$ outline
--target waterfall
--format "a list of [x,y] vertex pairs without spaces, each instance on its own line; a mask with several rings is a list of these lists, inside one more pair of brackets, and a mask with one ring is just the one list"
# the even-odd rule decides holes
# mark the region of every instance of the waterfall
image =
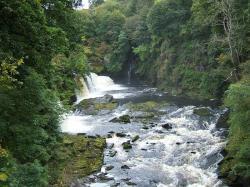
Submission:
[[75,90],[76,96],[77,97],[77,101],[79,101],[83,99],[84,98],[85,98],[89,97],[90,93],[87,85],[83,77],[76,77],[75,79],[78,89]]
[[100,76],[96,74],[91,72],[90,74],[83,77],[77,78],[75,79],[77,83],[78,87],[77,91],[76,89],[77,102],[78,104],[81,100],[91,98],[100,97],[106,94],[106,92],[113,90],[121,90],[125,88],[120,85],[116,84],[115,84],[113,80],[110,77],[106,76]]

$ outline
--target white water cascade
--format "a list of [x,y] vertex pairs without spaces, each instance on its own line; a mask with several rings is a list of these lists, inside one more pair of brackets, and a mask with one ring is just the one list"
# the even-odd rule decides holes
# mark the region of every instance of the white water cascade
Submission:
[[84,99],[99,97],[104,96],[107,92],[111,91],[120,90],[128,89],[127,88],[115,83],[114,82],[110,77],[106,76],[100,76],[94,73],[90,73],[90,74],[84,77],[79,78],[79,79],[78,83],[80,88],[81,89],[77,90],[76,89],[77,103]]

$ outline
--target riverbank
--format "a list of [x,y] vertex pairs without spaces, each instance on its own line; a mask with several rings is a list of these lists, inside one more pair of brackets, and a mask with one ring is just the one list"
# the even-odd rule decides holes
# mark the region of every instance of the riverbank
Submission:
[[56,162],[51,162],[49,165],[49,169],[51,180],[52,181],[51,186],[56,187],[67,187],[69,186],[78,179],[85,177],[95,172],[97,172],[101,169],[103,162],[103,152],[106,145],[105,138],[91,136],[79,135],[73,135],[63,134],[63,140],[58,152]]

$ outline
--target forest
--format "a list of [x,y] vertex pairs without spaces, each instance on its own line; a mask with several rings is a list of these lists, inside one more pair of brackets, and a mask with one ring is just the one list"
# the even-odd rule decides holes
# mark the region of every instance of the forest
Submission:
[[81,0],[0,0],[0,186],[29,187],[53,186],[59,175],[57,168],[62,159],[63,134],[60,129],[60,120],[62,115],[71,110],[76,100],[75,90],[79,86],[75,80],[79,77],[93,72],[104,75],[108,75],[115,79],[120,79],[127,75],[127,70],[131,68],[132,76],[163,91],[168,91],[172,95],[179,95],[197,99],[215,99],[220,100],[223,107],[229,108],[230,113],[227,122],[229,132],[227,144],[224,151],[225,156],[219,167],[220,175],[230,187],[240,182],[243,187],[250,179],[250,33],[250,4],[248,0],[98,0],[90,0],[89,10],[79,8],[82,4]]

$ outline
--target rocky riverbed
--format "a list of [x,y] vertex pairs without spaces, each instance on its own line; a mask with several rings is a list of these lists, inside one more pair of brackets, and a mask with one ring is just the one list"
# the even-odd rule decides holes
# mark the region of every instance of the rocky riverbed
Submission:
[[181,98],[172,98],[153,90],[144,89],[130,94],[130,98],[116,99],[109,95],[98,98],[84,100],[74,107],[76,111],[67,118],[62,125],[62,131],[70,133],[83,133],[89,136],[98,136],[105,137],[107,145],[104,154],[103,166],[99,172],[93,174],[86,178],[80,178],[71,185],[73,186],[105,187],[108,186],[137,186],[141,187],[168,186],[224,186],[217,173],[218,163],[224,158],[220,153],[225,145],[225,129],[215,127],[220,115],[225,111],[216,107],[206,102],[199,102]]

